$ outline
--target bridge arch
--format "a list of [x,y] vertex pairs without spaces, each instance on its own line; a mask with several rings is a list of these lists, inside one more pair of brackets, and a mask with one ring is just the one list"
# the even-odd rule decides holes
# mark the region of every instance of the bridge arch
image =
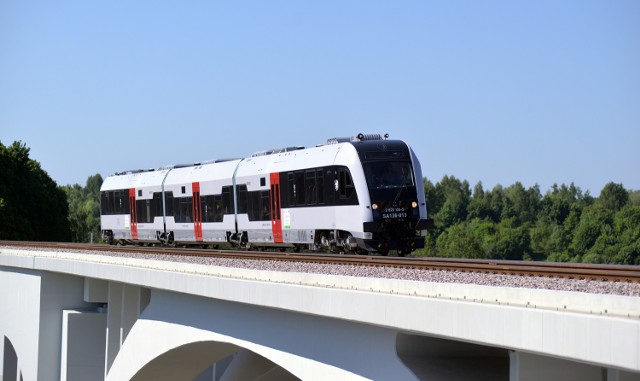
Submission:
[[[347,363],[354,359],[340,353],[341,348],[328,348],[320,341],[316,350],[308,341],[310,328],[295,319],[286,319],[284,314],[274,310],[273,314],[242,311],[236,310],[256,307],[234,303],[159,290],[152,290],[150,303],[128,333],[106,376],[107,381],[127,379],[138,380],[192,380],[210,366],[235,354],[240,361],[251,361],[254,371],[275,372],[274,379],[322,379],[365,380],[370,378],[333,360],[327,361],[326,356],[338,358],[338,362]],[[292,337],[300,337],[300,342],[292,344]],[[391,335],[390,343],[395,343],[395,336]],[[317,352],[311,356],[304,350]],[[402,370],[411,373],[403,365]],[[290,327],[290,335],[285,334]],[[299,334],[304,331],[307,336]],[[371,366],[368,360],[366,366]]]

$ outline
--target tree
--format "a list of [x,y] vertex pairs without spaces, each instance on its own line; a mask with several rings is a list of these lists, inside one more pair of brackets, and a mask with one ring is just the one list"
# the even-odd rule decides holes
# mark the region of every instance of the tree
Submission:
[[437,238],[436,244],[438,256],[447,257],[472,258],[484,258],[484,254],[482,248],[482,244],[476,235],[473,234],[473,230],[468,222],[461,222],[450,227]]
[[609,210],[603,208],[598,205],[594,206],[591,206],[584,209],[579,222],[575,230],[573,239],[570,247],[574,253],[581,255],[585,254],[593,245],[601,234],[608,228],[610,231],[613,220],[613,213]]
[[103,180],[100,174],[88,177],[84,188],[78,184],[61,187],[66,194],[69,206],[69,220],[73,242],[83,242],[98,241],[100,236],[100,190]]
[[491,210],[490,203],[490,192],[485,192],[483,188],[482,182],[478,182],[474,187],[473,193],[467,209],[468,213],[468,218],[471,219],[477,218],[480,219],[489,219],[493,220],[493,214]]
[[602,206],[604,208],[614,211],[618,211],[628,203],[629,199],[629,194],[623,186],[622,184],[618,184],[610,182],[603,188],[597,200],[597,204]]
[[502,219],[509,218],[514,218],[519,225],[527,222],[533,222],[536,220],[540,205],[541,196],[538,184],[526,190],[520,182],[516,182],[515,184],[505,189],[505,201],[502,212]]
[[527,227],[523,226],[516,226],[514,219],[506,219],[496,226],[496,233],[490,238],[485,247],[486,257],[493,259],[499,259],[522,260],[525,253],[530,253],[530,239]]
[[452,176],[444,176],[442,180],[435,186],[435,195],[438,201],[443,203],[436,214],[436,223],[443,229],[465,220],[467,216],[467,208],[470,201],[471,192],[467,181],[461,181]]
[[471,193],[467,182],[445,175],[439,183],[434,184],[424,179],[425,193],[431,216],[435,216],[437,228],[428,232],[424,248],[415,255],[454,257],[508,259],[529,259],[568,262],[578,262],[640,264],[640,191],[626,191],[621,184],[608,183],[596,200],[573,184],[555,185],[542,197],[538,184],[526,189],[519,181],[505,189],[499,184],[489,191],[484,189],[482,182],[478,182]]
[[67,220],[68,206],[64,192],[58,189],[55,183],[41,167],[39,163],[29,158],[30,149],[22,142],[14,142],[11,146],[5,147],[0,141],[0,199],[4,200],[0,204],[0,239],[47,241],[68,241],[70,237],[69,225]]

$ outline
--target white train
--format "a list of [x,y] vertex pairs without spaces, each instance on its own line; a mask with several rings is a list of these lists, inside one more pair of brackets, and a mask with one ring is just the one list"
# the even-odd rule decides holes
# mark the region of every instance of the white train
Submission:
[[378,252],[385,255],[392,249],[403,255],[424,246],[424,237],[431,224],[427,217],[421,169],[418,159],[408,145],[401,141],[384,139],[379,135],[359,135],[354,137],[330,139],[327,144],[311,148],[295,147],[267,151],[255,154],[249,158],[221,160],[184,166],[118,173],[105,179],[101,189],[101,226],[103,237],[108,243],[150,243],[200,245],[214,245],[226,243],[240,247],[322,250],[336,252]]

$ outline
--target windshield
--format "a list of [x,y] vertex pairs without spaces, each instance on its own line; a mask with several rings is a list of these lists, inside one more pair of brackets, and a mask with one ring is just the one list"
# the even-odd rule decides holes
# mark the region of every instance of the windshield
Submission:
[[396,162],[382,161],[380,162],[372,162],[363,164],[364,169],[367,182],[370,189],[380,189],[397,188],[405,186],[414,186],[412,168],[410,162]]

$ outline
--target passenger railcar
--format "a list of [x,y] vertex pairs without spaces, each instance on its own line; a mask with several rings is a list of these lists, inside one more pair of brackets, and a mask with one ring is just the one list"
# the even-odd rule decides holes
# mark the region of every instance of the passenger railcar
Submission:
[[176,166],[152,170],[128,171],[105,178],[101,191],[101,227],[104,239],[110,243],[151,243],[197,245],[213,245],[225,243],[240,247],[265,247],[322,250],[337,252],[376,252],[387,254],[389,250],[397,250],[401,256],[424,246],[424,237],[431,222],[427,218],[420,163],[411,148],[404,141],[383,139],[380,135],[359,135],[354,137],[330,139],[326,144],[310,148],[292,147],[261,152],[244,159],[221,160],[184,166]]

